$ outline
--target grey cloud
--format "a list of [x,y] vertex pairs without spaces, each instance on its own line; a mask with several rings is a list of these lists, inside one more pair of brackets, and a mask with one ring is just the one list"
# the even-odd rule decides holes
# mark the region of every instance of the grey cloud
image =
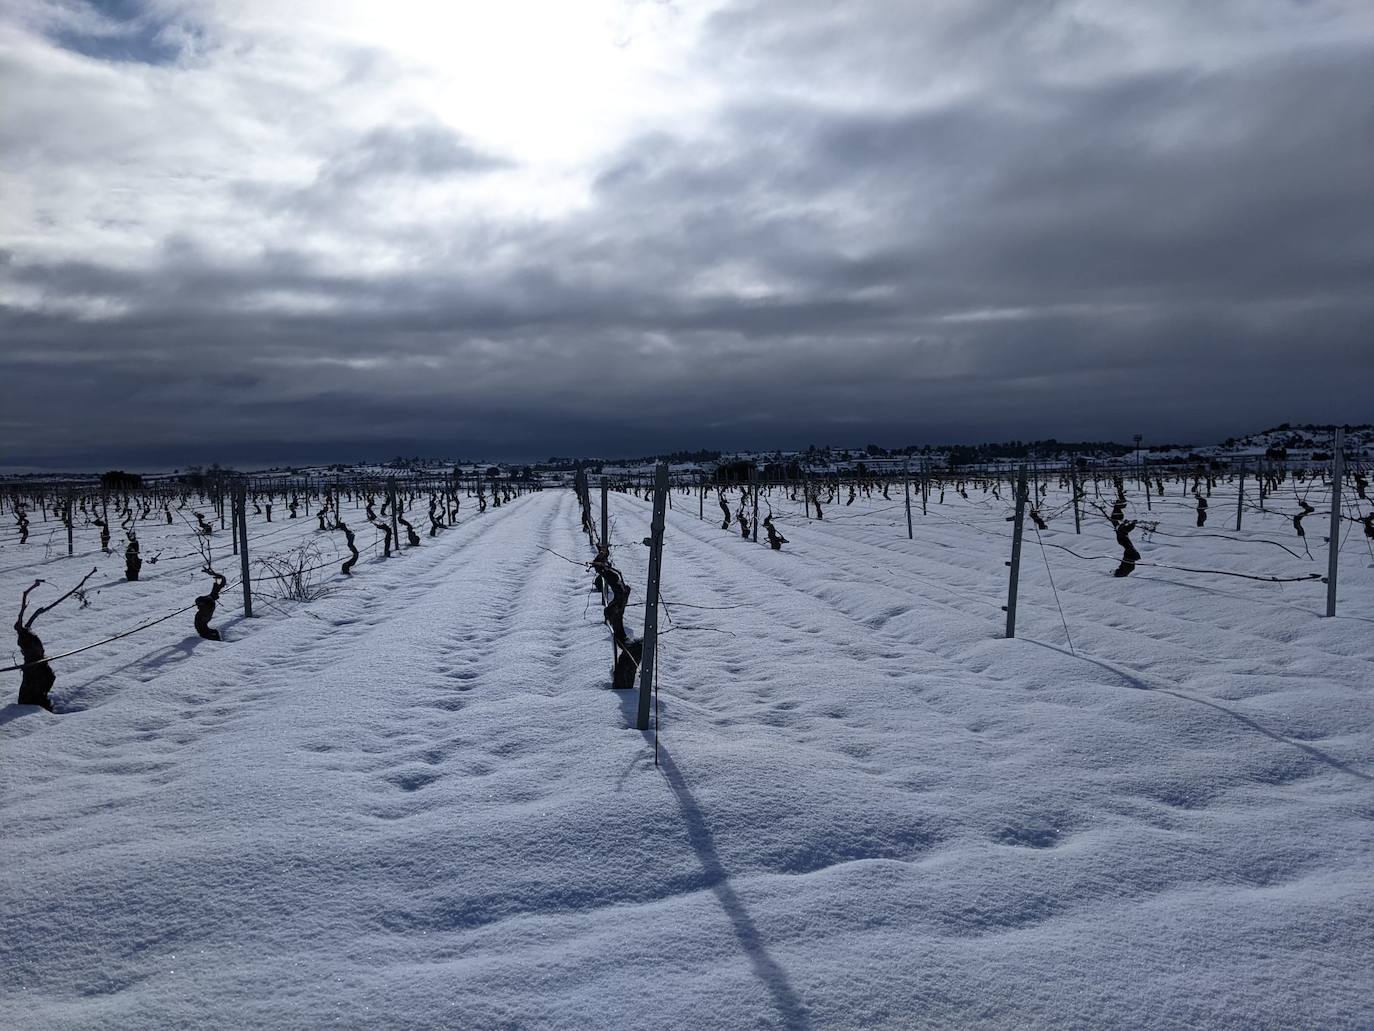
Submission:
[[47,27],[51,39],[63,48],[97,60],[158,65],[172,64],[196,49],[203,39],[203,30],[182,11],[167,11],[163,5],[147,0],[78,0],[58,8]]
[[438,123],[403,126],[384,125],[374,128],[328,161],[320,171],[319,181],[330,186],[352,186],[389,176],[412,176],[422,178],[440,178],[457,174],[492,171],[510,166],[509,162],[474,148],[457,133]]
[[506,158],[474,148],[462,135],[439,123],[383,125],[339,142],[332,153],[321,163],[312,181],[299,187],[253,181],[235,183],[234,191],[244,202],[264,209],[286,211],[302,217],[339,220],[360,191],[372,188],[391,188],[411,183],[480,175],[510,169],[514,164]]

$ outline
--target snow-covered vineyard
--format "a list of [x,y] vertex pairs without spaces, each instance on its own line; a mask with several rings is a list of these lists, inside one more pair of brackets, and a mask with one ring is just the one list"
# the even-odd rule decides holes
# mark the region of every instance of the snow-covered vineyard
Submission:
[[[883,474],[834,473],[760,488],[757,511],[786,542],[772,549],[746,484],[708,489],[679,476],[663,530],[655,732],[635,731],[637,690],[610,691],[612,651],[579,498],[568,484],[403,483],[395,497],[321,478],[311,489],[245,499],[243,535],[233,534],[233,498],[135,493],[136,505],[88,494],[72,516],[72,555],[58,495],[24,505],[24,535],[8,501],[0,534],[0,604],[26,621],[95,570],[82,589],[31,622],[55,674],[50,711],[14,704],[23,671],[6,670],[0,724],[0,1026],[7,1028],[258,1027],[1368,1027],[1374,1024],[1374,508],[1365,464],[1347,467],[1339,501],[1338,614],[1326,617],[1332,480],[1319,463],[1296,475],[1081,476],[1031,468],[1019,568],[1015,640],[1005,638],[1015,476],[934,476],[890,463]],[[642,628],[653,502],[644,484],[613,482],[606,498],[610,559],[632,591],[624,621]],[[238,539],[249,546],[254,617],[244,617]],[[590,521],[599,537],[599,483],[591,477]],[[127,579],[129,529],[137,541],[138,579]]]

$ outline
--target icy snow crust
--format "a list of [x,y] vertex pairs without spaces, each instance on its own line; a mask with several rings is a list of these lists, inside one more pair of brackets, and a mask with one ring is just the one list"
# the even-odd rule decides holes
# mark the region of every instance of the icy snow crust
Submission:
[[[232,589],[216,617],[226,643],[198,640],[185,617],[56,664],[58,715],[10,704],[0,710],[0,1025],[5,1028],[452,1027],[473,1028],[1216,1027],[1367,1028],[1374,1025],[1373,559],[1356,526],[1342,558],[1341,616],[1324,620],[1321,583],[1277,585],[1143,567],[1125,581],[1109,576],[1119,554],[1105,520],[1060,514],[1042,535],[1102,561],[1046,550],[1077,656],[1070,654],[1037,539],[1028,522],[1018,640],[1000,640],[1010,531],[1003,506],[975,493],[917,513],[914,543],[899,507],[878,498],[829,508],[822,524],[775,495],[776,522],[793,543],[778,554],[698,517],[696,496],[675,495],[666,537],[663,587],[674,629],[661,640],[659,767],[649,738],[626,728],[635,699],[607,691],[611,646],[579,562],[588,557],[571,490],[521,496],[385,562],[372,550],[332,597],[306,606],[260,603],[259,619],[243,621]],[[210,586],[191,559],[145,567],[144,583],[121,582],[122,560],[97,554],[99,591],[85,610],[68,603],[37,624],[51,655],[179,607]],[[1283,575],[1325,570],[1324,523],[1312,518],[1313,563],[1271,547],[1196,536],[1181,498],[1156,513],[1178,537],[1141,545],[1145,561]],[[34,575],[52,578],[49,599],[91,567],[92,554],[40,563],[9,539],[0,554],[5,625]],[[615,560],[633,585],[632,625],[641,623],[649,504],[613,493]],[[1251,514],[1245,534],[1294,544],[1286,514]],[[275,526],[276,545],[319,535],[313,517]],[[159,530],[140,523],[146,557]],[[168,551],[190,549],[179,525]]]

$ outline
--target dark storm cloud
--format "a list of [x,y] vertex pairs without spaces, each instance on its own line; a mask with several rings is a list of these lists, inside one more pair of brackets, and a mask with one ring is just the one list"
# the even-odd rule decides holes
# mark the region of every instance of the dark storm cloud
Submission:
[[[290,218],[271,246],[229,247],[189,226],[165,235],[143,263],[48,257],[7,240],[0,278],[20,299],[0,311],[0,362],[10,463],[141,455],[160,461],[348,458],[401,452],[529,456],[703,446],[794,446],[831,441],[899,443],[1013,437],[1219,438],[1281,421],[1365,421],[1373,415],[1374,109],[1367,86],[1371,37],[1279,36],[1300,13],[1274,6],[1279,24],[1253,24],[1231,3],[1134,27],[1075,19],[1061,4],[933,4],[919,23],[898,4],[735,5],[710,23],[700,64],[736,87],[707,123],[671,124],[632,137],[601,159],[584,204],[555,218],[489,214],[387,221],[385,205],[427,185],[486,181],[521,168],[437,122],[410,120],[331,136],[305,185],[240,180],[233,193],[247,223]],[[350,261],[348,241],[405,256],[389,266]],[[812,91],[829,76],[854,86],[852,94]],[[304,244],[311,232],[344,241],[334,251]],[[56,399],[81,417],[52,421]],[[1340,14],[1317,4],[1311,19]]]

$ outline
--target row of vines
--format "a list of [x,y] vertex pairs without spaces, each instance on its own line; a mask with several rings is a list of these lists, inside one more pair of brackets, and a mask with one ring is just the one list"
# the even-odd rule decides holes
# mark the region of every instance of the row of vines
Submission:
[[[1,672],[19,674],[18,703],[54,710],[55,663],[161,626],[183,616],[197,637],[220,643],[226,638],[214,621],[228,591],[242,589],[245,615],[251,613],[252,594],[276,602],[309,601],[329,593],[354,574],[365,554],[383,562],[458,524],[461,517],[497,509],[539,485],[455,474],[445,476],[252,478],[224,476],[194,485],[170,480],[112,488],[98,483],[14,481],[0,486],[0,577],[22,583],[14,625],[18,654]],[[60,606],[90,607],[94,595],[120,582],[145,585],[141,603],[173,596],[199,580],[206,585],[186,602],[91,642],[63,642],[63,649],[51,656],[39,632],[38,620]],[[66,574],[67,567],[91,562],[89,572]],[[371,531],[371,543],[358,541],[364,529]],[[104,568],[110,579],[92,583]],[[123,539],[114,543],[115,527]]]

